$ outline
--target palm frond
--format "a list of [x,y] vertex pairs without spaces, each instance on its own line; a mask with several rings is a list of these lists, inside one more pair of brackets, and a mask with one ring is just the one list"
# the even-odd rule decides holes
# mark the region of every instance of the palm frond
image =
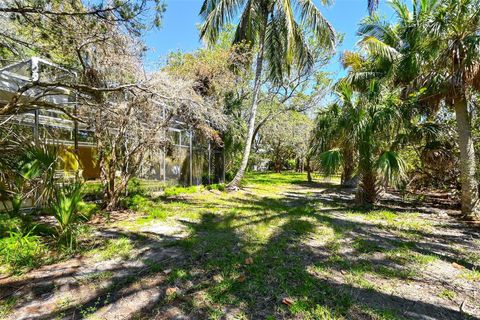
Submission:
[[361,54],[357,52],[350,51],[346,50],[348,51],[344,51],[341,57],[341,62],[344,69],[350,68],[355,71],[356,70],[360,70],[362,67],[365,61]]
[[204,0],[200,13],[204,21],[204,22],[200,30],[200,38],[205,39],[208,44],[214,44],[217,39],[220,32],[225,24],[231,22],[235,18],[238,11],[242,8],[245,3],[245,0]]
[[405,179],[406,165],[405,161],[396,153],[392,151],[384,151],[380,156],[376,162],[376,167],[381,176],[382,180],[388,184],[393,185],[397,184],[401,182]]
[[298,8],[300,15],[302,24],[309,28],[320,42],[324,48],[332,50],[335,48],[336,42],[336,34],[333,27],[324,17],[315,5],[312,0],[297,0]]
[[256,35],[259,29],[258,26],[258,19],[257,15],[259,11],[256,8],[256,3],[252,0],[248,0],[243,11],[236,29],[233,42],[238,43],[247,42],[249,45],[254,46],[256,41]]
[[369,55],[374,56],[378,56],[382,58],[386,59],[390,62],[394,62],[401,54],[394,48],[388,45],[377,38],[373,36],[365,36],[358,44],[359,46],[368,51]]
[[338,172],[338,171],[341,167],[343,163],[343,157],[340,149],[339,148],[335,148],[324,152],[320,154],[320,166],[321,170],[326,176],[330,176]]

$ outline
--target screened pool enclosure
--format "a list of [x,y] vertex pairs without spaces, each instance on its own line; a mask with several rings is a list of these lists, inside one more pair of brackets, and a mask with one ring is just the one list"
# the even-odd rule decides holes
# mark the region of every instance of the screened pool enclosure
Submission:
[[[5,105],[19,92],[25,89],[21,96],[21,102],[29,107],[14,116],[3,116],[0,120],[1,126],[9,126],[24,138],[32,139],[35,143],[43,143],[60,145],[73,151],[78,157],[82,176],[87,180],[99,179],[100,169],[97,164],[94,135],[87,124],[76,121],[66,115],[61,109],[66,110],[72,114],[76,114],[78,106],[76,98],[67,89],[60,87],[50,88],[47,93],[42,89],[33,86],[25,90],[26,85],[31,84],[39,80],[52,82],[71,77],[76,77],[75,73],[43,59],[35,57],[24,61],[7,63],[3,61],[0,70],[0,107]],[[163,146],[148,155],[146,163],[141,169],[138,177],[150,180],[162,181],[168,184],[195,185],[201,184],[218,183],[224,181],[224,155],[222,150],[209,141],[187,128],[180,122],[176,122],[163,133],[167,136],[169,142],[167,146]]]

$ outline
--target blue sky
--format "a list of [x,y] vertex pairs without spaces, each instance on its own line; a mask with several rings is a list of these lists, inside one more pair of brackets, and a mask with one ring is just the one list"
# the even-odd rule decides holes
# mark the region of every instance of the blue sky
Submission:
[[[164,15],[163,25],[161,29],[155,29],[148,32],[145,37],[146,44],[151,49],[148,53],[146,59],[147,69],[152,70],[160,63],[162,63],[169,52],[180,50],[186,52],[191,52],[203,45],[199,40],[197,25],[202,22],[198,14],[202,0],[167,0],[167,10]],[[349,49],[353,49],[357,40],[356,33],[358,23],[363,17],[367,15],[367,0],[336,0],[333,5],[326,7],[321,6],[320,0],[314,0],[325,16],[338,32],[345,34],[345,38],[342,46],[338,48],[338,52]],[[325,70],[335,73],[341,72],[341,67],[337,56],[332,61]],[[388,18],[392,18],[392,12],[388,7],[385,0],[380,1],[380,13]]]

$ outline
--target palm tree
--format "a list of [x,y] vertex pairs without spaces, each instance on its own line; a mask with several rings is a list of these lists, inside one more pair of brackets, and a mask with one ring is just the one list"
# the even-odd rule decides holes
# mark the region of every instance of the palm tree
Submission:
[[[478,31],[480,27],[480,0],[453,0],[441,1],[435,0],[413,1],[413,13],[402,1],[396,0],[391,3],[398,20],[396,26],[386,23],[373,16],[366,19],[359,32],[363,37],[360,43],[366,49],[375,54],[377,62],[373,69],[371,65],[363,69],[358,68],[351,75],[352,82],[364,83],[366,79],[386,79],[403,88],[404,98],[414,94],[418,95],[418,105],[423,106],[426,111],[431,112],[437,110],[439,105],[444,104],[452,106],[455,112],[458,136],[458,143],[460,150],[461,194],[462,213],[464,217],[469,218],[479,211],[478,185],[475,178],[476,162],[471,130],[469,107],[471,92],[480,90],[480,36]],[[367,66],[363,62],[362,67]]]
[[[255,126],[255,121],[264,68],[264,61],[267,61],[267,78],[274,82],[281,82],[289,73],[292,67],[299,69],[312,67],[314,63],[305,35],[303,28],[307,29],[325,49],[333,50],[336,40],[335,33],[332,27],[317,8],[312,0],[204,0],[200,13],[204,20],[200,33],[201,38],[211,44],[215,43],[222,29],[226,24],[239,19],[234,38],[234,44],[244,43],[257,50],[254,84],[248,123],[248,130],[241,165],[233,180],[229,184],[229,188],[238,187],[247,168]],[[325,0],[324,4],[330,2]]]
[[[404,162],[395,150],[397,136],[402,132],[403,126],[402,116],[399,104],[398,93],[385,86],[371,86],[370,92],[361,92],[357,91],[355,97],[352,88],[347,90],[348,87],[344,81],[342,90],[345,97],[350,97],[343,102],[334,104],[325,112],[319,115],[317,122],[317,136],[322,136],[326,145],[331,148],[320,154],[321,169],[324,173],[331,174],[337,171],[340,167],[345,168],[352,165],[357,167],[360,180],[357,192],[357,204],[371,206],[376,203],[381,186],[398,182],[403,178],[405,167]],[[344,154],[354,154],[352,158],[346,158]]]
[[350,185],[356,166],[356,155],[354,142],[351,138],[350,133],[353,129],[352,117],[349,117],[355,108],[355,102],[354,93],[351,86],[340,82],[336,87],[335,93],[337,96],[337,101],[318,114],[316,118],[313,140],[314,154],[320,155],[321,169],[325,175],[330,175],[338,171],[340,167],[342,168],[341,185],[346,186]]
[[470,218],[474,215],[480,213],[478,186],[475,176],[476,172],[476,163],[474,147],[471,131],[471,115],[469,111],[469,96],[471,90],[480,90],[480,0],[449,0],[443,2],[436,13],[430,26],[430,30],[437,41],[435,43],[441,44],[437,57],[433,62],[432,67],[439,71],[434,77],[427,77],[427,85],[436,90],[445,101],[453,106],[455,111],[460,153],[460,176],[462,191],[461,195],[462,213],[465,218]]

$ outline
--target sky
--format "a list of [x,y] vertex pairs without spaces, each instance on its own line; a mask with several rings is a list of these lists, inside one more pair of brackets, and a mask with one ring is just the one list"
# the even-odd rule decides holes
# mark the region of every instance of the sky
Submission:
[[[149,31],[145,36],[145,41],[150,50],[147,54],[146,59],[147,70],[153,70],[163,63],[168,53],[177,51],[190,52],[203,46],[199,39],[198,30],[198,25],[202,22],[198,14],[201,6],[202,0],[166,0],[167,6],[161,28]],[[343,44],[336,50],[339,53],[345,50],[350,50],[354,48],[357,41],[356,32],[358,24],[367,14],[367,0],[334,0],[333,5],[326,7],[322,6],[320,0],[314,0],[318,7],[337,32],[344,34],[345,38]],[[324,70],[334,74],[334,77],[338,77],[343,73],[337,55]],[[393,15],[385,0],[380,0],[379,14],[386,17],[387,19],[391,19]]]

